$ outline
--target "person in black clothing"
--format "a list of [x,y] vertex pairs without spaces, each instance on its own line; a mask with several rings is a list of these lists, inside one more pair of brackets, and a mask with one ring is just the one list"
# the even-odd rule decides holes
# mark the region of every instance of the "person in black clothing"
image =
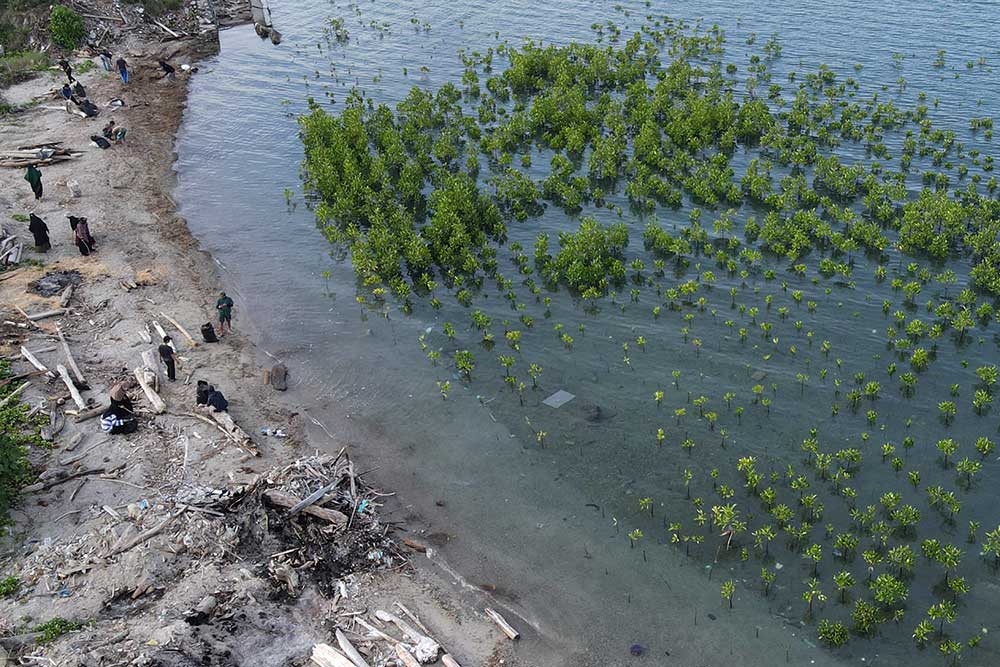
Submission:
[[210,385],[205,380],[198,380],[196,390],[196,405],[201,406],[207,405],[209,389]]
[[157,62],[165,74],[165,78],[171,81],[175,79],[175,69],[168,63],[162,59]]
[[171,339],[170,335],[163,338],[163,343],[158,348],[160,357],[167,369],[167,374],[168,380],[172,382],[176,380],[175,373],[175,368],[174,349],[170,346]]
[[72,69],[68,61],[64,58],[58,61],[59,67],[63,70],[66,75],[68,79],[69,83],[73,83],[77,80],[72,76]]
[[73,92],[77,97],[86,99],[88,96],[84,88],[81,83],[77,81],[73,88]]
[[226,412],[228,408],[228,402],[222,393],[214,388],[214,386],[209,385],[208,387],[206,399],[206,405],[212,408],[214,412]]
[[33,213],[30,214],[29,230],[32,234],[34,238],[36,252],[46,252],[52,247],[48,235],[48,228],[45,222],[38,216]]

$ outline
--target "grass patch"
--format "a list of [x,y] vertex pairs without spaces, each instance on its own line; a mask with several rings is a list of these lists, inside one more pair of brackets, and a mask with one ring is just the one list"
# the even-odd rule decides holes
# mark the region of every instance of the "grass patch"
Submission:
[[92,60],[83,60],[73,66],[76,74],[84,74],[90,72],[96,68],[96,63]]
[[29,215],[18,213],[12,214],[12,219],[16,221],[25,223],[30,221]]
[[0,598],[12,596],[17,593],[21,585],[19,580],[16,576],[8,576],[0,580]]
[[50,62],[47,54],[35,51],[23,51],[8,54],[0,58],[0,86],[7,86],[22,80],[29,78],[38,72],[46,70],[49,66]]
[[32,631],[35,632],[41,632],[42,636],[37,640],[39,644],[45,644],[53,641],[63,635],[82,628],[83,624],[65,619],[60,617],[55,617],[45,623],[35,626]]

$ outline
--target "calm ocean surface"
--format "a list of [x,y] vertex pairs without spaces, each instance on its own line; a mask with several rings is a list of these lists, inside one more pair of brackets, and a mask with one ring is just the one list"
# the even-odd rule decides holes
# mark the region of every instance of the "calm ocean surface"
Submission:
[[[859,432],[872,430],[872,447],[916,435],[915,457],[927,481],[955,487],[954,476],[934,464],[936,439],[953,436],[969,455],[976,436],[996,434],[996,415],[974,420],[969,406],[972,369],[996,361],[995,324],[961,349],[946,341],[914,400],[903,400],[886,374],[885,319],[872,267],[859,257],[852,288],[824,280],[792,286],[820,304],[815,313],[793,312],[818,339],[834,341],[830,360],[772,315],[783,341],[797,343],[798,356],[766,360],[736,342],[722,324],[730,316],[727,278],[709,293],[710,308],[689,325],[705,346],[697,357],[680,336],[681,313],[651,317],[655,294],[645,294],[636,305],[625,294],[588,316],[563,293],[553,295],[549,316],[533,298],[528,311],[539,323],[523,344],[525,358],[546,368],[523,405],[504,386],[494,352],[476,352],[480,367],[467,387],[445,365],[431,366],[416,339],[424,333],[433,347],[446,347],[440,325],[452,320],[471,349],[477,338],[453,298],[440,312],[419,303],[410,317],[390,307],[387,317],[358,307],[351,264],[324,240],[303,200],[299,175],[302,154],[295,121],[311,96],[336,112],[353,86],[378,102],[396,104],[413,85],[432,88],[462,79],[459,49],[474,51],[527,38],[552,43],[594,40],[591,24],[614,21],[628,37],[650,14],[723,27],[727,37],[727,58],[744,65],[751,33],[762,43],[776,32],[783,47],[773,80],[786,85],[788,72],[826,65],[861,82],[863,94],[888,86],[884,96],[912,107],[920,90],[941,101],[932,114],[936,127],[952,128],[972,146],[967,119],[1000,112],[999,3],[830,0],[627,2],[381,2],[337,3],[314,0],[276,0],[271,10],[285,41],[276,48],[245,26],[222,32],[222,51],[195,75],[177,149],[178,201],[192,231],[214,258],[237,305],[237,328],[253,331],[264,350],[290,366],[293,396],[334,435],[329,447],[349,441],[383,485],[400,493],[395,518],[407,518],[469,583],[496,589],[492,594],[528,631],[515,651],[531,665],[731,665],[945,665],[935,645],[917,651],[909,635],[934,599],[928,585],[913,583],[904,620],[834,652],[817,646],[814,626],[803,626],[802,582],[812,569],[799,554],[773,546],[780,569],[774,595],[761,597],[757,559],[715,558],[715,544],[693,548],[691,558],[670,543],[665,521],[691,521],[680,471],[692,468],[708,504],[713,503],[709,469],[731,467],[738,456],[753,455],[777,472],[802,459],[798,444],[814,426],[833,448],[859,446]],[[922,502],[921,536],[951,540],[966,550],[961,572],[974,586],[960,608],[955,637],[963,641],[982,626],[991,633],[961,664],[999,665],[996,574],[978,560],[979,545],[965,544],[965,525],[975,518],[988,531],[1000,521],[994,506],[998,464],[989,457],[972,493],[961,493],[963,508],[957,524],[945,524]],[[877,427],[866,427],[864,413],[831,418],[832,380],[822,385],[818,373],[842,357],[844,379],[865,371],[885,386]],[[769,416],[750,407],[737,425],[721,403],[724,391],[748,394],[752,372],[776,387]],[[858,480],[859,505],[874,504],[887,489],[906,491],[905,472],[897,479],[873,450],[870,474]],[[706,440],[687,393],[709,396],[730,432],[726,450]],[[511,238],[529,247],[538,231],[556,232],[578,224],[552,208],[540,219],[512,229]],[[848,621],[849,607],[838,604],[830,577],[841,565],[828,556],[820,570],[829,600],[816,617]],[[773,292],[776,306],[795,307],[776,282],[748,282],[738,300],[753,306]],[[960,418],[947,429],[936,420],[936,405],[961,381]],[[690,458],[673,442],[658,450],[653,435],[661,425],[679,439],[698,428],[700,441]],[[495,320],[518,318],[494,289],[481,307]],[[339,45],[324,34],[332,17],[342,17],[351,38]],[[561,387],[578,397],[555,411],[539,401]],[[622,365],[622,343],[647,338],[647,351],[631,350],[632,369]],[[732,611],[720,598],[719,584],[732,577],[738,584]],[[577,339],[571,353],[551,331],[557,321]],[[849,523],[845,510],[829,503],[825,522]],[[686,224],[687,209],[661,215],[661,224]],[[452,380],[450,400],[441,401],[434,381]],[[654,517],[636,511],[643,496],[654,499]],[[690,423],[674,424],[673,408],[685,405]],[[641,225],[635,221],[630,252],[641,250]],[[633,549],[625,535],[636,527],[646,535]],[[650,399],[657,388],[668,392],[661,412]],[[946,50],[946,68],[931,66],[939,49]],[[643,659],[628,655],[635,642],[646,648]],[[805,388],[795,383],[797,371],[812,376]],[[851,567],[860,582],[865,576],[859,557]],[[538,429],[548,433],[545,449],[534,438]],[[771,345],[751,331],[754,347]],[[907,78],[906,93],[897,93],[899,76]],[[894,65],[893,53],[904,53],[901,70]],[[676,389],[671,385],[673,369],[682,372]]]

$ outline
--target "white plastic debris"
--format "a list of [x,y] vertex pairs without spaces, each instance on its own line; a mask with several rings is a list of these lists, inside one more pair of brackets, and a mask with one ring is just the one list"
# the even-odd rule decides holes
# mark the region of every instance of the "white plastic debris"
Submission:
[[543,404],[553,408],[559,408],[575,398],[576,396],[564,390],[560,389],[542,401]]

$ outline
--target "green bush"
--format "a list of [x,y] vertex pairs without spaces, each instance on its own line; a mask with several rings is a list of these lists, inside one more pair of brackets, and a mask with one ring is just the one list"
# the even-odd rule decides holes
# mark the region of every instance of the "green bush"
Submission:
[[[0,409],[0,525],[7,520],[8,511],[15,503],[19,489],[31,480],[31,470],[27,457],[26,445],[32,442],[37,436],[37,427],[32,426],[26,416],[27,411],[24,405],[15,400]],[[0,379],[8,378],[9,374],[9,362],[3,360],[0,364]],[[10,394],[16,387],[17,383],[12,383],[0,388],[0,399]],[[30,428],[33,435],[23,435]]]
[[53,42],[64,48],[71,49],[77,47],[85,37],[86,31],[82,17],[71,9],[61,5],[56,5],[52,10],[50,17],[49,32]]
[[0,598],[11,596],[17,593],[20,588],[20,580],[15,576],[7,576],[7,577],[0,579]]

